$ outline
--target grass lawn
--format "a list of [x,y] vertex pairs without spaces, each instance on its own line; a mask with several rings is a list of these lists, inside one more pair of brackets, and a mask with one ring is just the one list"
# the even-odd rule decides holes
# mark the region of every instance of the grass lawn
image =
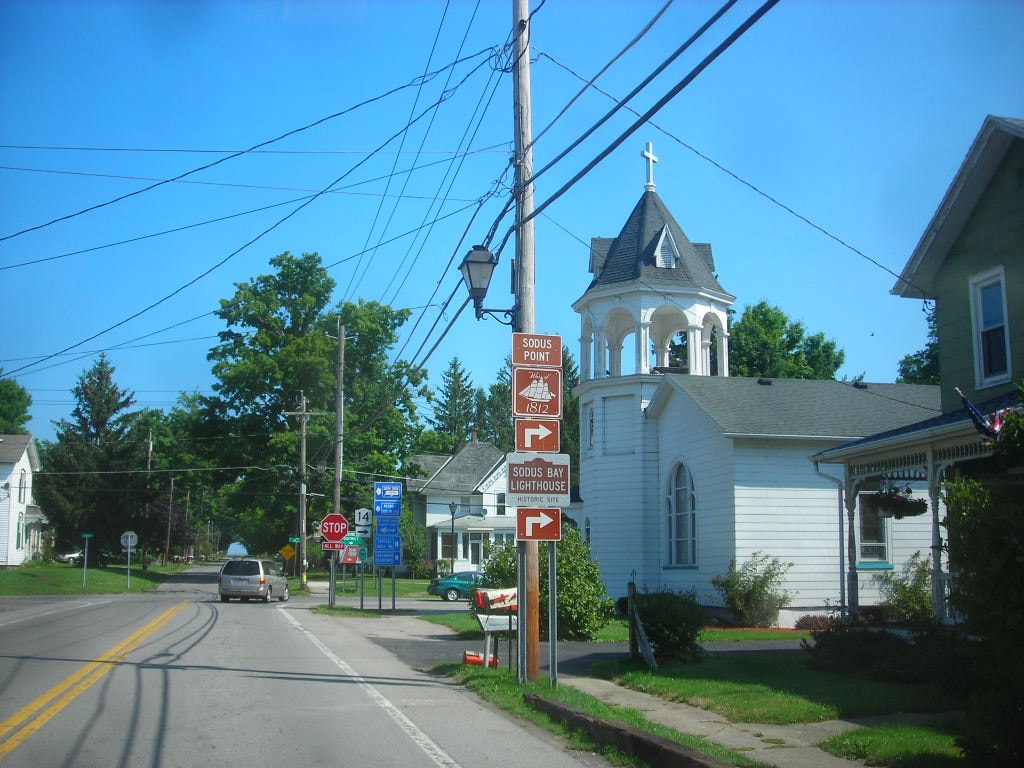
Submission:
[[[906,712],[941,712],[957,710],[959,703],[932,687],[882,683],[855,676],[817,671],[808,667],[802,654],[762,655],[731,653],[712,657],[699,664],[664,665],[653,673],[626,660],[596,665],[595,673],[666,699],[685,702],[723,714],[732,721],[790,724],[864,715]],[[961,768],[966,764],[954,743],[955,729],[947,726],[892,726],[861,729],[829,739],[821,747],[835,755],[889,768]],[[539,682],[541,695],[555,698],[598,717],[620,720],[672,739],[736,765],[757,765],[748,759],[695,737],[676,733],[660,725],[647,722],[640,713],[614,709],[566,685],[553,690]],[[446,672],[515,715],[541,723],[544,717],[525,707],[520,695],[528,689],[519,686],[509,670],[492,670],[445,664]],[[483,635],[469,610],[420,618],[450,627],[467,640]],[[735,639],[779,639],[780,631],[710,630],[701,639],[716,641]],[[615,641],[625,641],[628,634],[618,630],[604,633]]]
[[[344,574],[339,566],[336,576],[336,595],[357,596],[362,594],[376,598],[378,594],[378,582],[369,572],[361,580],[359,575],[349,572]],[[430,598],[427,592],[427,587],[430,583],[430,579],[395,578],[395,596],[401,598]],[[390,598],[392,594],[392,580],[389,575],[380,580],[381,588],[381,593],[384,598]],[[307,574],[308,581],[328,582],[330,577],[328,571],[312,571]]]
[[79,566],[56,563],[50,564],[33,563],[13,569],[0,570],[0,596],[101,594],[132,593],[144,593],[153,590],[171,574],[189,568],[184,564],[173,564],[166,566],[150,566],[145,570],[138,566],[132,566],[130,574],[130,591],[128,587],[129,573],[126,564],[91,567],[86,570]]
[[942,712],[956,710],[959,704],[934,687],[880,682],[857,676],[813,670],[801,654],[761,655],[730,653],[713,656],[698,664],[665,664],[652,673],[645,666],[628,661],[603,662],[595,666],[595,673],[621,684],[665,699],[684,702],[722,714],[733,722],[746,722],[788,724],[900,712]]
[[[743,640],[777,640],[783,638],[803,639],[811,637],[809,632],[789,630],[755,629],[725,630],[709,628],[702,631],[701,642],[733,642]],[[482,638],[483,634],[473,614],[467,608],[461,611],[421,616],[423,620],[444,625],[453,629],[464,639],[475,639]],[[628,626],[625,620],[614,620],[596,634],[595,642],[629,642]]]
[[954,742],[957,731],[954,723],[941,726],[924,727],[904,726],[885,726],[866,728],[835,735],[822,744],[822,748],[837,756],[853,760],[862,760],[869,766],[890,766],[894,768],[959,768],[967,764]]
[[451,676],[487,700],[516,716],[534,723],[553,732],[567,735],[576,749],[604,752],[613,762],[626,765],[640,765],[630,758],[614,752],[605,752],[604,748],[589,742],[527,706],[522,699],[525,693],[534,693],[549,699],[555,699],[599,718],[622,722],[672,740],[741,768],[770,768],[765,763],[757,761],[697,736],[682,733],[648,720],[640,713],[634,710],[612,707],[569,686],[550,687],[547,681],[520,684],[514,671],[503,669],[496,670],[450,663],[436,668],[435,672]]

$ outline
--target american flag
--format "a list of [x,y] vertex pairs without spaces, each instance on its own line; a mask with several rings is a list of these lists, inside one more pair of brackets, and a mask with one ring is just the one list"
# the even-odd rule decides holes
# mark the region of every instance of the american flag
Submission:
[[990,414],[985,414],[961,392],[958,386],[955,390],[960,397],[967,411],[979,432],[988,440],[995,440],[999,435],[1002,429],[1004,417],[1008,409],[1002,409]]

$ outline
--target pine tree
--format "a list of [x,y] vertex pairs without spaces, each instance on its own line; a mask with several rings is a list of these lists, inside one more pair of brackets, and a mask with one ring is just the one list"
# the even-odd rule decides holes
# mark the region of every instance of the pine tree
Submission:
[[454,356],[443,374],[440,392],[434,400],[434,417],[427,420],[437,433],[444,436],[447,448],[453,453],[466,441],[471,431],[476,428],[476,401],[475,392],[470,377],[458,358]]

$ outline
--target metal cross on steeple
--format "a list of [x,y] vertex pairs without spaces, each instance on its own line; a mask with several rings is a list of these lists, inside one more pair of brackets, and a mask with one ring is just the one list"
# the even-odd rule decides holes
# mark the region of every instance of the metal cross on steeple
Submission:
[[647,142],[645,149],[641,154],[647,161],[647,180],[645,186],[645,191],[655,191],[654,174],[654,163],[658,162],[658,158],[654,155],[652,142]]

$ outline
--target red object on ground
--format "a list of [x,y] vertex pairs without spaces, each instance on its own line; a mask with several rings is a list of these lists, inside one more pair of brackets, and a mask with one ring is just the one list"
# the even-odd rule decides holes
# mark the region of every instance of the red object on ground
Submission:
[[[475,652],[465,651],[463,663],[466,665],[483,666],[484,662],[483,655]],[[499,665],[499,660],[494,656],[490,656],[488,665],[492,668],[497,668]]]

